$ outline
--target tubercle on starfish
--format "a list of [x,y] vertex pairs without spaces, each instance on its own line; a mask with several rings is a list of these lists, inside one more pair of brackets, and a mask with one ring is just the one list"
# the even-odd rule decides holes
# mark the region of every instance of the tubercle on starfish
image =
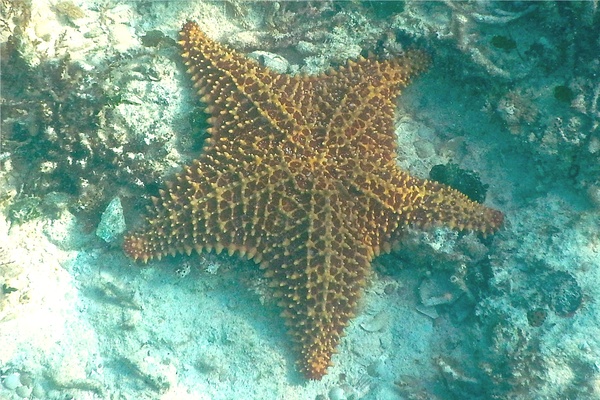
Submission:
[[400,58],[385,60],[361,58],[320,76],[296,76],[280,75],[209,39],[194,22],[187,22],[181,32],[182,56],[208,114],[209,135],[202,154],[171,181],[149,208],[146,229],[126,235],[123,247],[126,254],[143,262],[169,254],[208,250],[237,253],[259,263],[270,283],[299,354],[298,366],[307,378],[320,379],[325,375],[344,330],[354,315],[374,257],[389,250],[401,228],[408,225],[423,227],[437,224],[489,234],[498,229],[503,221],[502,213],[471,201],[458,191],[437,183],[412,177],[398,168],[396,161],[396,139],[393,125],[396,98],[411,76],[425,69],[429,58],[421,51],[410,51]]

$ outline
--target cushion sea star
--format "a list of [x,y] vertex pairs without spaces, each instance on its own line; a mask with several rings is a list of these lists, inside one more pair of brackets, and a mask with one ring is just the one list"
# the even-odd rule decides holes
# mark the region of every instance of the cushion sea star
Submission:
[[411,177],[397,166],[394,126],[395,100],[410,77],[426,68],[427,56],[421,51],[410,51],[400,58],[382,60],[362,58],[318,76],[293,76],[278,74],[211,40],[192,22],[187,22],[181,32],[182,55],[202,102],[207,104],[210,137],[198,159],[176,176],[152,203],[144,229],[127,234],[123,248],[130,257],[144,261],[172,254],[215,249],[244,256],[259,263],[270,283],[299,354],[299,368],[308,378],[319,379],[325,375],[344,329],[354,314],[374,257],[389,250],[403,226],[425,227],[436,224],[488,234],[498,229],[503,221],[502,213],[471,201],[456,190],[434,182]]

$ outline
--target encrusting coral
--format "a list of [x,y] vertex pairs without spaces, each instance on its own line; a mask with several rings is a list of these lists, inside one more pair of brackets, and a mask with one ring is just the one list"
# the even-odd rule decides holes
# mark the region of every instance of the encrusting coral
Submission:
[[503,222],[503,214],[472,201],[458,191],[435,182],[412,177],[397,167],[394,127],[395,100],[410,77],[424,70],[429,59],[422,51],[409,51],[402,57],[384,60],[362,58],[318,76],[296,76],[280,75],[209,39],[194,22],[187,22],[181,32],[182,54],[200,98],[207,106],[210,136],[201,155],[162,190],[150,208],[144,229],[127,234],[123,250],[133,259],[145,261],[167,255],[214,249],[242,255],[260,264],[274,291],[290,334],[300,353],[299,368],[308,379],[320,379],[325,375],[344,329],[354,314],[374,257],[390,250],[402,227],[410,225],[422,228],[437,225],[489,234],[497,230]]

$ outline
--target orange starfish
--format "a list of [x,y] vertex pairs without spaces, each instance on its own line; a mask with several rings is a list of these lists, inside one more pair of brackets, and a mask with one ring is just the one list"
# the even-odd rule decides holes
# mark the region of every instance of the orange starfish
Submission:
[[344,329],[354,314],[374,258],[383,251],[387,252],[402,226],[425,227],[436,224],[488,234],[498,229],[504,219],[502,213],[471,201],[456,190],[434,182],[411,177],[397,166],[394,127],[395,100],[410,77],[423,70],[428,62],[423,52],[412,51],[397,59],[379,60],[363,58],[319,76],[296,76],[280,75],[209,39],[194,22],[187,22],[181,32],[182,55],[208,114],[210,136],[200,157],[182,171],[152,203],[144,230],[127,234],[123,248],[130,257],[144,261],[170,254],[214,249],[244,256],[260,264],[274,291],[290,334],[299,352],[299,368],[308,378],[319,379],[325,375]]

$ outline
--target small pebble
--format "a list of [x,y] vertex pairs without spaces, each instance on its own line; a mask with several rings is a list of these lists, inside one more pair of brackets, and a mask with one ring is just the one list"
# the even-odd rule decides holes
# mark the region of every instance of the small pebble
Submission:
[[369,365],[366,370],[368,375],[372,377],[378,377],[382,375],[382,374],[385,370],[385,366],[383,362],[381,360],[377,360]]
[[37,383],[33,386],[32,390],[32,394],[34,398],[36,398],[40,399],[44,398],[46,393],[45,392],[41,384]]
[[254,59],[258,61],[265,66],[279,73],[286,73],[289,68],[289,62],[283,57],[277,54],[267,52],[263,51],[254,51],[247,56]]
[[364,322],[360,324],[361,328],[368,332],[376,332],[381,330],[388,326],[389,322],[389,316],[387,312],[381,311],[369,320]]
[[347,398],[344,391],[341,387],[333,387],[329,392],[329,399],[332,400],[346,400]]
[[18,386],[15,391],[18,396],[22,398],[27,398],[31,395],[32,391],[32,388],[29,386]]
[[10,374],[5,377],[3,383],[4,387],[10,390],[14,390],[21,385],[20,380],[20,374],[15,372]]
[[435,155],[435,149],[433,145],[430,141],[424,140],[419,140],[414,143],[415,150],[417,154],[420,158],[428,158],[434,155]]
[[587,190],[587,192],[589,199],[593,204],[595,206],[599,208],[600,208],[600,185],[596,184],[597,185],[590,185]]
[[418,289],[421,301],[422,304],[426,306],[435,306],[452,303],[459,297],[462,292],[460,287],[452,283],[452,277],[447,273],[442,273],[440,272],[425,279],[421,282]]
[[546,319],[547,317],[547,312],[545,309],[541,308],[535,308],[537,309],[529,310],[527,313],[527,318],[530,326],[534,327],[538,327],[542,325]]
[[394,293],[396,290],[396,285],[391,283],[387,284],[386,285],[384,288],[384,292],[386,295],[390,295]]
[[30,373],[25,372],[20,374],[20,381],[21,385],[26,386],[32,386],[33,381]]

